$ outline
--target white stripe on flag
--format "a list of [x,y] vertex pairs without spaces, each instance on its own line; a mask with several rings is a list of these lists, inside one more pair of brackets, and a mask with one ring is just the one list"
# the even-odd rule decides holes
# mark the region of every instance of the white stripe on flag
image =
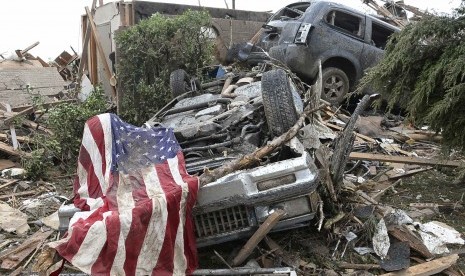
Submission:
[[[104,173],[103,171],[104,175],[105,183],[109,183],[110,173],[111,173],[112,155],[112,143],[113,141],[111,123],[111,118],[109,113],[105,113],[105,114],[98,115],[98,117],[101,123],[104,135],[105,151],[106,169]],[[102,192],[105,194],[106,190]]]
[[90,157],[91,161],[93,165],[94,172],[99,181],[99,185],[101,186],[102,194],[106,194],[107,187],[108,183],[105,183],[101,164],[103,163],[101,154],[89,128],[87,123],[84,128],[84,132],[83,136],[82,145],[87,151]]
[[77,192],[80,196],[82,198],[88,198],[89,196],[88,190],[87,175],[87,171],[83,168],[82,164],[78,161],[77,175],[79,180],[79,184],[80,186]]
[[71,261],[72,264],[81,270],[86,273],[91,273],[91,269],[93,265],[97,259],[107,239],[107,234],[105,222],[106,218],[113,212],[104,212],[102,221],[96,221],[89,229],[78,251],[74,256]]
[[132,210],[135,206],[135,204],[132,195],[132,186],[128,175],[124,175],[120,173],[118,187],[116,196],[118,207],[120,226],[120,232],[118,240],[118,247],[111,270],[110,275],[125,275],[124,267],[124,263],[126,258],[126,249],[125,242],[131,227],[132,221]]
[[179,169],[178,156],[175,157],[168,160],[169,167],[174,180],[182,189],[182,194],[180,204],[180,212],[179,210],[180,221],[178,226],[176,238],[175,242],[174,255],[174,264],[173,275],[183,275],[185,274],[187,262],[184,253],[184,236],[185,214],[186,201],[188,194],[188,185],[183,180],[180,174]]
[[141,170],[141,172],[144,177],[144,181],[148,197],[152,200],[152,213],[142,248],[138,257],[136,275],[150,275],[157,264],[164,240],[168,213],[166,209],[166,198],[156,171],[153,165]]

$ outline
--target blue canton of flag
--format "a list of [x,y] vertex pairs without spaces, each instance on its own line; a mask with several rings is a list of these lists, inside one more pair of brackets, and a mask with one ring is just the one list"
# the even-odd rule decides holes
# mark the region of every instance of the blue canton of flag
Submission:
[[111,125],[113,132],[112,158],[113,160],[111,170],[126,173],[142,166],[148,166],[166,161],[167,159],[174,158],[178,152],[181,150],[175,138],[173,130],[168,128],[156,128],[148,129],[131,125],[123,121],[115,115],[112,115]]

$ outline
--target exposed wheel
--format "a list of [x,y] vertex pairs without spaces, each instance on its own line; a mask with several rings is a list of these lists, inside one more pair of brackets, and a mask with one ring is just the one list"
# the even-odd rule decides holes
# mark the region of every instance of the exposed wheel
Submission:
[[273,58],[274,59],[284,64],[285,62],[285,50],[281,47],[271,47],[269,51],[269,54],[272,59],[273,62]]
[[321,97],[325,100],[329,102],[334,105],[338,105],[342,102],[349,91],[349,79],[345,73],[345,72],[338,68],[332,67],[324,68],[322,74],[323,89]]
[[190,80],[188,74],[182,69],[177,69],[170,74],[170,84],[171,92],[173,97],[176,97],[186,92],[190,91]]
[[280,69],[264,72],[261,81],[261,86],[264,109],[268,125],[272,136],[278,136],[284,133],[295,124],[298,119],[298,115],[297,108],[303,104],[295,102],[300,100],[300,98],[293,88],[293,84],[285,71]]

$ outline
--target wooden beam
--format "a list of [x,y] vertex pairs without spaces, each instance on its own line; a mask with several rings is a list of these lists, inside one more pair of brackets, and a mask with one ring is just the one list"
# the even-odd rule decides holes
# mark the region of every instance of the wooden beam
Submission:
[[451,255],[436,259],[432,261],[420,264],[410,267],[407,269],[396,272],[386,273],[388,274],[382,274],[382,276],[427,276],[436,274],[441,272],[445,270],[454,264],[455,264],[459,257],[457,254]]
[[[107,61],[104,51],[100,42],[98,38],[97,28],[94,21],[93,22],[93,17],[88,7],[85,7],[89,23],[92,33],[93,37],[95,41],[100,58],[102,65],[103,63],[105,73],[108,80],[109,82],[111,78],[112,77],[110,68]],[[115,87],[111,86],[112,88],[112,98],[115,102],[116,100],[116,91]]]
[[30,107],[22,111],[16,113],[10,117],[4,120],[4,123],[7,125],[9,125],[17,118],[24,115],[28,115],[34,112],[34,108],[32,107]]
[[[32,139],[28,137],[24,136],[18,136],[16,137],[18,142],[27,143],[32,143]],[[7,134],[1,133],[0,134],[0,139],[7,140],[8,142],[9,136]]]
[[269,232],[279,221],[286,213],[282,210],[277,210],[270,215],[268,217],[247,242],[233,260],[232,263],[233,266],[237,266],[245,261],[245,259],[249,256],[259,243]]
[[16,150],[12,147],[5,143],[1,142],[0,143],[0,151],[8,154],[14,156],[21,156],[23,154],[27,155],[25,156],[29,156],[32,154],[24,152],[23,152],[19,150]]
[[351,152],[349,158],[349,159],[354,160],[362,160],[377,161],[395,163],[413,164],[435,166],[458,167],[465,166],[465,162],[458,161],[454,161],[438,159],[430,159],[414,157],[400,156],[393,156],[381,154],[377,154],[356,152]]
[[[368,136],[358,133],[354,131],[355,136],[369,142],[373,143],[377,143],[378,142],[374,139]],[[342,131],[344,128],[334,124],[328,122],[323,123],[330,128],[340,131]]]
[[21,192],[9,194],[0,196],[0,199],[7,199],[14,196],[16,197],[17,196],[22,196],[38,194],[38,192],[36,191],[23,191],[25,192]]

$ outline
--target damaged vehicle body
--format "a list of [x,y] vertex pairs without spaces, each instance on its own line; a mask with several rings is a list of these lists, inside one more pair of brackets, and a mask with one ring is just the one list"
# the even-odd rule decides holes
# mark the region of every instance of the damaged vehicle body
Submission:
[[[323,89],[322,98],[334,104],[340,104],[349,91],[353,91],[358,81],[366,69],[377,64],[384,54],[384,49],[391,34],[398,31],[398,28],[379,19],[341,4],[325,1],[313,1],[311,2],[300,2],[288,5],[274,14],[264,26],[264,30],[261,39],[256,45],[256,49],[262,49],[269,52],[269,56],[284,63],[300,77],[309,83],[314,81],[318,73],[319,60],[321,60],[323,71]],[[254,55],[263,55],[263,52],[258,51],[251,53],[250,58],[254,59]]]
[[[297,121],[299,114],[303,109],[303,103],[296,86],[284,70],[272,70],[262,73],[252,73],[242,77],[237,75],[228,77],[234,84],[235,92],[229,92],[220,85],[203,84],[203,91],[195,89],[180,95],[173,100],[146,123],[147,127],[155,127],[160,126],[173,128],[177,139],[184,152],[187,170],[191,174],[202,174],[251,152],[267,144],[272,138],[285,132]],[[285,210],[286,215],[272,230],[277,231],[306,226],[314,216],[316,206],[312,206],[310,194],[315,191],[318,184],[318,173],[312,159],[298,139],[293,139],[282,148],[264,160],[257,160],[257,168],[234,172],[200,188],[194,212],[195,229],[198,247],[206,246],[251,236],[262,222],[277,209]],[[172,89],[180,86],[172,83]]]

